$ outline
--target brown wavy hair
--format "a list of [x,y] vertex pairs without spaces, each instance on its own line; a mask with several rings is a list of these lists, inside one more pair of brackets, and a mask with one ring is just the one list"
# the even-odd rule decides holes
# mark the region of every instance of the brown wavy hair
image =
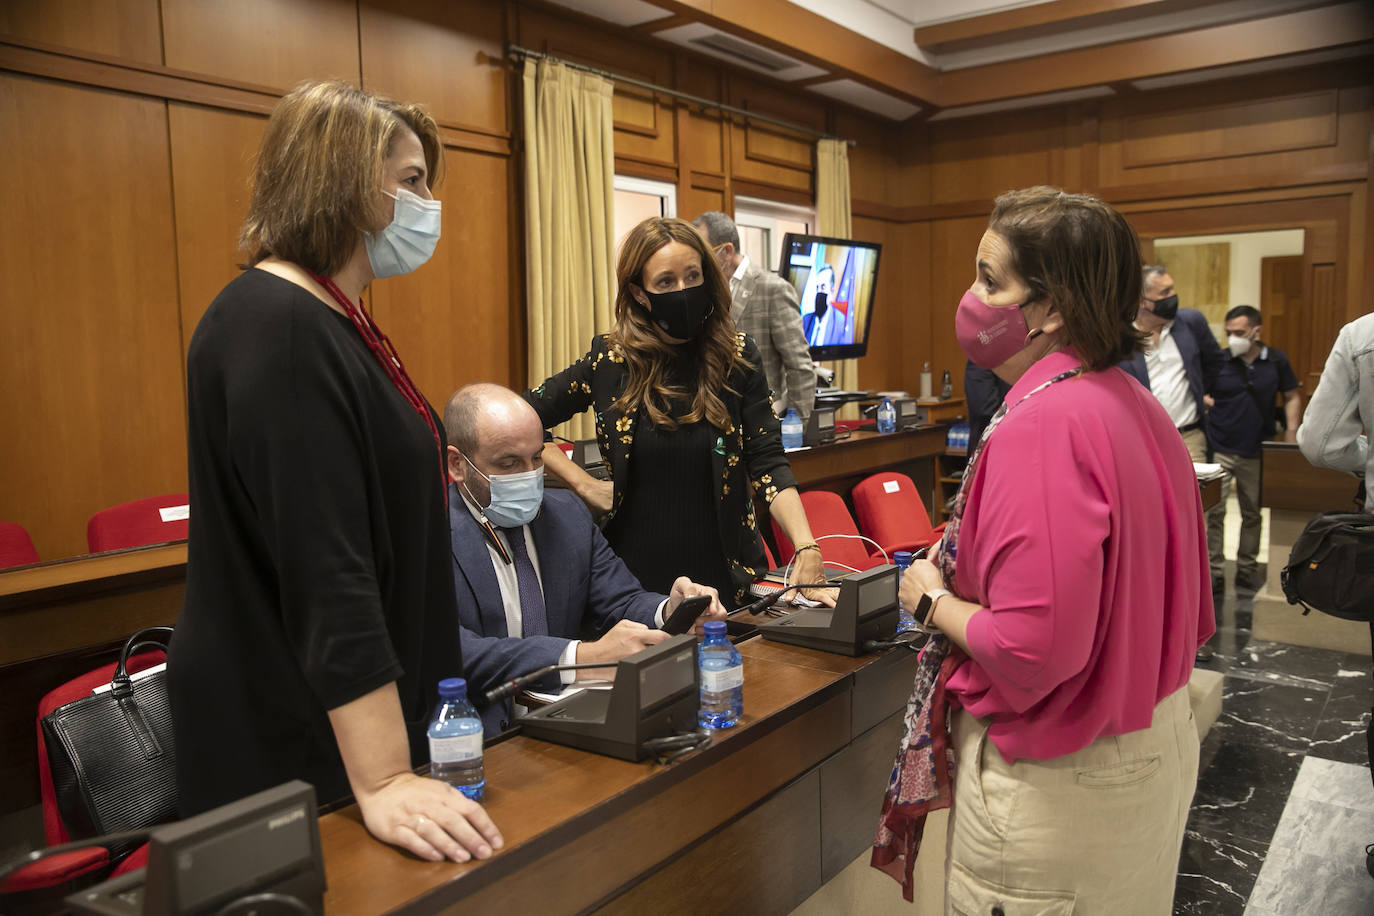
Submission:
[[[691,423],[704,419],[720,430],[727,430],[732,422],[719,392],[726,390],[739,394],[726,381],[734,367],[750,367],[738,348],[728,283],[705,241],[691,224],[681,219],[650,217],[634,227],[623,240],[617,265],[616,323],[608,338],[626,359],[628,382],[614,406],[629,414],[643,404],[656,428],[676,429],[678,422]],[[674,241],[690,246],[700,257],[703,278],[714,307],[694,344],[700,348],[700,367],[694,392],[669,383],[669,368],[676,351],[649,317],[649,312],[632,297],[631,285],[644,289],[642,274],[646,263],[656,252]],[[681,417],[672,417],[668,402],[673,399],[690,399],[691,409]]]
[[379,221],[390,217],[390,207],[381,204],[385,165],[399,129],[414,131],[423,148],[429,188],[437,187],[443,171],[443,148],[437,124],[423,107],[373,95],[340,81],[306,81],[284,96],[271,113],[253,169],[251,204],[240,234],[240,244],[249,255],[249,267],[272,255],[327,277],[339,272],[353,252],[361,232],[377,231]]
[[1032,291],[1032,301],[1046,299],[1057,307],[1064,320],[1064,342],[1075,351],[1088,371],[1104,370],[1130,357],[1142,347],[1147,334],[1134,328],[1141,292],[1141,263],[1138,240],[1131,226],[1120,213],[1093,195],[1067,193],[1053,187],[1039,186],[1005,193],[997,198],[988,225],[1008,242],[1015,271]]

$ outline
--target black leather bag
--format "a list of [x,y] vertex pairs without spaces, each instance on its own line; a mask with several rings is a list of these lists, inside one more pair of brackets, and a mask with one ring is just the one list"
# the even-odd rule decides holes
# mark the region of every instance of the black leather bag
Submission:
[[[58,707],[43,718],[42,727],[60,815],[73,839],[138,829],[173,820],[177,817],[175,754],[165,669],[131,679],[126,670],[129,657],[145,649],[165,648],[173,631],[167,626],[139,630],[126,641],[108,691],[95,693]],[[120,859],[139,844],[135,840],[110,850],[112,859]]]
[[1293,545],[1288,562],[1281,574],[1282,589],[1290,604],[1302,604],[1305,613],[1313,609],[1341,618],[1374,623],[1374,513],[1324,512],[1311,519]]

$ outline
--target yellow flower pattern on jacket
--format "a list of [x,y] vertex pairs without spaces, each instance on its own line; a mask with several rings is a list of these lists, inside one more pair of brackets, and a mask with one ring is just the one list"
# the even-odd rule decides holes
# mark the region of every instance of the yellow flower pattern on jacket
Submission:
[[[767,382],[761,368],[761,357],[752,339],[737,333],[734,351],[748,363],[748,368],[734,367],[721,394],[731,421],[717,436],[712,446],[713,460],[720,471],[716,496],[718,528],[737,590],[735,595],[721,597],[741,604],[745,590],[765,562],[752,493],[771,503],[779,491],[796,485],[782,449],[778,421],[773,415]],[[612,406],[625,387],[628,371],[623,352],[610,344],[606,335],[595,336],[586,355],[525,395],[548,429],[589,408],[595,409],[596,435],[615,487],[609,520],[623,503],[624,487],[638,419],[636,415],[624,413]]]

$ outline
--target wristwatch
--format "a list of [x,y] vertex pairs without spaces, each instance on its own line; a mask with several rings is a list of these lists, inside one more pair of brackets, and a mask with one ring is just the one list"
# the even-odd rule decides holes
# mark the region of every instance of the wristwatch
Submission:
[[913,613],[913,617],[917,626],[923,629],[934,629],[930,622],[935,606],[939,599],[952,593],[944,588],[936,588],[929,592],[923,593]]

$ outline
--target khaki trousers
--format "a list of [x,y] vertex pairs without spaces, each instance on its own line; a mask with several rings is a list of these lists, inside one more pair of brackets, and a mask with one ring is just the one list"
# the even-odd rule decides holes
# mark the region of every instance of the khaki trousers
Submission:
[[1097,740],[1078,752],[1049,761],[1021,760],[1009,765],[987,737],[988,722],[958,710],[952,723],[959,767],[948,834],[946,914],[980,916],[1000,911],[1007,916],[1092,916],[1096,914],[1158,916],[1170,914],[1184,829],[1197,780],[1199,743],[1185,686],[1158,703],[1149,729]]
[[1211,572],[1214,582],[1224,575],[1223,541],[1227,499],[1233,482],[1236,490],[1241,516],[1241,527],[1237,553],[1236,572],[1238,578],[1252,575],[1257,572],[1257,556],[1260,543],[1262,520],[1259,502],[1260,474],[1260,460],[1217,451],[1213,460],[1222,466],[1225,475],[1221,481],[1221,495],[1219,503],[1207,511],[1206,520]]
[[1205,433],[1201,427],[1180,434],[1193,462],[1207,462],[1207,445]]

